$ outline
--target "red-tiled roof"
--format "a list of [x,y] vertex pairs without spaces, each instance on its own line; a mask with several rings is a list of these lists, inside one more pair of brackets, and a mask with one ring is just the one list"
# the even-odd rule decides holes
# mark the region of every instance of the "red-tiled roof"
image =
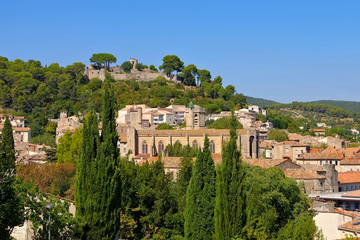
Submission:
[[349,183],[359,183],[360,181],[360,171],[349,172],[339,173],[338,174],[338,180],[340,184]]
[[343,196],[349,197],[353,197],[360,198],[360,190],[354,190],[356,191],[352,191],[344,194]]
[[288,177],[298,179],[326,179],[326,177],[322,175],[316,173],[316,171],[312,171],[311,169],[304,168],[296,169],[290,168],[286,168],[288,169],[284,169],[285,176]]
[[138,155],[134,156],[134,159],[149,159],[150,158],[150,154],[136,154]]
[[357,223],[360,223],[360,218],[357,218],[353,220],[344,224],[339,226],[338,228],[341,230],[354,231],[360,231],[360,224]]

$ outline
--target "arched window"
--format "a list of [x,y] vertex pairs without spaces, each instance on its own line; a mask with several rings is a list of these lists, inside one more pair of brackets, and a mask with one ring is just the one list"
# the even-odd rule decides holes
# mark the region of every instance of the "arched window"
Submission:
[[198,148],[198,144],[196,140],[195,139],[192,143],[192,148],[197,149]]
[[210,146],[209,144],[210,148],[210,152],[212,153],[215,153],[215,145],[214,141],[210,141]]
[[164,145],[162,141],[161,140],[158,144],[158,154],[162,154],[164,150]]
[[143,141],[142,146],[142,152],[143,154],[147,154],[148,152],[148,146],[146,141]]

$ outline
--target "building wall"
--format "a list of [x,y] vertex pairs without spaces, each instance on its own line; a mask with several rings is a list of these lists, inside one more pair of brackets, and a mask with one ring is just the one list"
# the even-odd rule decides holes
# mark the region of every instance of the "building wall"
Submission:
[[[167,145],[174,145],[177,141],[183,145],[188,145],[192,146],[193,141],[197,141],[198,147],[203,147],[205,136],[208,135],[209,141],[214,143],[215,147],[215,153],[222,153],[222,144],[229,140],[229,130],[208,129],[198,130],[135,130],[135,128],[128,128],[128,150],[130,150],[134,153],[130,157],[143,153],[143,142],[146,142],[148,149],[147,154],[154,156],[158,155],[159,142],[162,141],[165,149]],[[238,139],[237,144],[242,153],[243,157],[250,158],[255,158],[259,157],[258,151],[258,139],[256,131],[238,130]]]
[[346,235],[344,234],[348,234],[353,236],[353,234],[349,234],[349,233],[338,229],[338,225],[339,226],[353,220],[350,216],[346,216],[341,214],[330,212],[318,212],[315,216],[314,218],[316,226],[320,229],[321,229],[325,239],[331,240],[334,239],[345,239]]

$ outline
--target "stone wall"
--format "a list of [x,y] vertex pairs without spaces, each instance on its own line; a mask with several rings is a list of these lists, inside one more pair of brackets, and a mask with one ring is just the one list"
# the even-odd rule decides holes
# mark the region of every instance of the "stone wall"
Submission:
[[[136,69],[132,69],[130,73],[125,73],[119,70],[120,71],[113,71],[107,72],[116,80],[122,80],[135,79],[139,81],[151,81],[155,79],[160,76],[164,77],[167,80],[175,81],[176,82],[180,80],[175,75],[169,76],[162,72],[152,72],[148,69],[144,69],[143,71],[139,71]],[[98,78],[101,80],[105,80],[105,70],[103,69],[94,69],[90,66],[85,69],[84,74],[86,76],[90,79],[94,78]],[[116,68],[115,66],[114,69]]]
[[[168,145],[173,145],[177,142],[181,143],[183,146],[188,145],[193,146],[194,141],[196,141],[197,146],[202,148],[206,134],[208,137],[210,142],[213,142],[214,146],[214,153],[222,153],[222,147],[225,141],[229,141],[230,135],[229,130],[215,129],[189,130],[135,130],[135,128],[129,128],[127,134],[128,146],[128,150],[131,150],[133,154],[129,157],[132,157],[138,154],[148,154],[151,156],[156,156],[161,153],[159,150],[160,141],[163,144],[164,148]],[[258,139],[256,131],[238,130],[238,146],[242,153],[242,156],[246,158],[258,158]],[[143,144],[146,143],[147,148],[147,152],[143,152]]]

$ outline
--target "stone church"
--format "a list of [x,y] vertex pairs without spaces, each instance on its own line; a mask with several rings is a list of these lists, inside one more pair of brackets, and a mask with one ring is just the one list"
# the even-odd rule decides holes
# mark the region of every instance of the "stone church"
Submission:
[[[159,130],[144,127],[147,120],[143,119],[148,115],[143,112],[144,107],[135,106],[127,110],[127,114],[123,115],[126,122],[118,122],[119,144],[120,152],[121,156],[125,156],[126,154],[130,153],[129,157],[139,159],[147,159],[151,157],[158,156],[159,154],[166,155],[164,151],[167,145],[172,145],[179,141],[183,146],[188,145],[194,148],[203,147],[205,136],[208,136],[210,143],[210,149],[212,154],[221,154],[224,142],[228,141],[230,137],[230,131],[227,129],[209,129],[205,128],[205,109],[191,103],[186,108],[184,105],[184,119],[186,123],[185,129],[167,130]],[[245,130],[244,128],[236,131],[238,136],[237,141],[238,147],[244,158],[259,158],[259,133],[254,129]]]

